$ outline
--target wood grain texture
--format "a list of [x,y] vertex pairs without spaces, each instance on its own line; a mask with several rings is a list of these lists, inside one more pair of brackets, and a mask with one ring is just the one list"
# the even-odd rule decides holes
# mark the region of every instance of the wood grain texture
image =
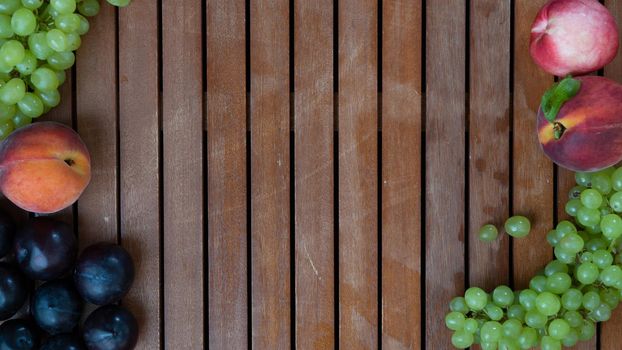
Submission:
[[[620,348],[620,344],[619,335],[622,328],[622,307],[618,307],[613,311],[611,319],[601,325],[600,340],[600,350],[616,350]],[[605,77],[615,80],[620,83],[622,83],[622,58],[619,53],[612,62],[604,68],[604,73]],[[606,0],[605,4],[616,19],[619,27],[622,23],[622,1],[618,0]],[[622,37],[620,39],[622,43]]]
[[251,2],[250,14],[251,76],[251,198],[252,314],[252,347],[258,349],[289,349],[291,336],[290,283],[290,237],[290,177],[289,120],[290,116],[289,83],[289,0],[259,0]]
[[163,58],[163,103],[162,107],[163,155],[163,209],[164,321],[164,346],[168,349],[202,349],[204,345],[204,333],[203,228],[203,120],[202,59],[201,16],[201,0],[165,0],[162,4],[162,12]]
[[81,47],[77,53],[76,66],[76,92],[77,129],[90,151],[91,157],[92,177],[91,182],[81,197],[78,204],[78,221],[80,248],[99,241],[117,242],[117,197],[117,179],[118,175],[117,160],[117,103],[116,86],[117,82],[116,69],[116,17],[115,8],[111,6],[101,6],[100,14],[90,20],[90,31],[83,39]]
[[134,258],[136,273],[133,287],[122,302],[135,314],[140,326],[138,349],[160,349],[160,298],[160,211],[154,209],[159,208],[160,199],[159,186],[160,177],[159,156],[159,117],[158,30],[158,11],[156,2],[149,0],[133,0],[132,6],[119,10],[119,125],[120,169],[120,227],[121,243]]
[[382,348],[388,350],[421,349],[421,192],[421,93],[422,1],[402,0],[384,0],[383,4],[382,57],[382,80],[383,84],[382,107],[382,289]]
[[333,56],[333,2],[329,0],[296,1],[294,10],[295,108],[294,128],[295,138],[295,281],[296,318],[295,322],[295,349],[331,349],[335,347],[334,248],[334,181]]
[[510,83],[510,32],[511,0],[479,0],[471,2],[470,65],[469,163],[469,273],[470,285],[477,286],[489,291],[502,284],[506,285],[510,282],[509,269],[509,236],[502,233],[493,243],[483,242],[479,239],[478,232],[483,225],[492,223],[502,231],[503,225],[509,214],[510,130],[510,97],[508,88]]
[[513,119],[514,123],[513,166],[513,212],[530,218],[532,225],[531,234],[525,238],[514,240],[513,249],[514,280],[516,289],[526,288],[531,278],[552,259],[552,249],[545,241],[545,234],[551,229],[553,221],[553,166],[540,149],[535,132],[536,115],[542,93],[553,83],[553,77],[541,70],[533,63],[528,50],[531,24],[537,13],[546,0],[515,0],[514,82]]
[[341,0],[338,7],[339,93],[338,123],[339,127],[339,292],[339,347],[343,349],[375,349],[378,345],[378,173],[377,59],[378,2],[374,0]]
[[209,348],[214,349],[245,349],[248,344],[247,245],[246,123],[245,2],[241,0],[208,0],[207,5],[207,141],[207,154],[208,173],[207,178],[208,200],[208,226],[209,326]]
[[465,3],[445,0],[427,0],[427,17],[426,28],[427,45],[426,56],[427,93],[426,104],[426,255],[426,309],[425,322],[426,349],[451,349],[451,335],[444,325],[440,310],[447,310],[450,299],[464,293],[465,281],[465,219],[465,87],[464,80],[466,76],[465,58],[466,16]]

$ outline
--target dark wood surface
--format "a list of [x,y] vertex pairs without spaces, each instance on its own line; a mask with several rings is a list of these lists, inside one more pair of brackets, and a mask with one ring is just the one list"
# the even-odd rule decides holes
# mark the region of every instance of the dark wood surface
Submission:
[[[133,290],[122,302],[137,315],[141,328],[138,349],[434,349],[450,349],[450,335],[442,321],[450,300],[472,284],[490,289],[501,283],[520,288],[554,256],[544,237],[557,221],[565,217],[563,206],[573,175],[555,167],[541,152],[535,136],[535,115],[541,95],[554,79],[534,66],[528,52],[529,27],[543,0],[473,0],[466,2],[443,0],[177,0],[134,0],[130,7],[118,10],[104,3],[77,55],[77,63],[62,88],[63,103],[43,118],[74,126],[83,137],[93,157],[93,181],[77,205],[56,215],[74,226],[83,247],[98,240],[118,241],[134,255],[138,272]],[[511,241],[506,235],[491,245],[477,240],[478,227],[489,222],[500,225],[510,213],[531,217],[534,231],[527,238]],[[600,330],[599,337],[575,348],[617,350],[622,316],[619,310]],[[618,58],[604,70],[604,75],[622,81],[622,58]],[[604,3],[622,20],[622,2],[609,0]]]

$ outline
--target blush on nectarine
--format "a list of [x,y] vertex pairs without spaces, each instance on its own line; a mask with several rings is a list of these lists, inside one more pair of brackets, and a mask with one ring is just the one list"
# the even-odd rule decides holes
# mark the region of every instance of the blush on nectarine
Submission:
[[90,155],[85,145],[78,134],[71,128],[55,122],[38,122],[17,130],[10,135],[0,146],[0,189],[5,196],[19,207],[27,211],[38,213],[51,213],[59,211],[73,204],[83,192],[90,180],[91,176]]

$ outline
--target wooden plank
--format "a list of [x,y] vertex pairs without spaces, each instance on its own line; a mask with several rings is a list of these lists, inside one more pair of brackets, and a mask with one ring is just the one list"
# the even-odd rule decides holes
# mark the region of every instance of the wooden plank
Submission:
[[421,167],[421,93],[422,1],[398,0],[384,0],[383,4],[382,77],[383,85],[382,108],[382,308],[382,348],[387,350],[396,349],[421,349]]
[[535,65],[530,57],[528,48],[531,24],[537,13],[546,0],[515,0],[514,83],[514,99],[513,118],[514,122],[513,165],[513,210],[515,214],[525,215],[531,219],[532,233],[525,238],[513,240],[513,250],[514,280],[517,289],[526,288],[531,278],[552,259],[552,250],[544,240],[544,236],[551,228],[553,221],[553,166],[540,149],[535,133],[536,114],[543,92],[553,83],[553,78]]
[[506,285],[510,282],[509,269],[509,235],[501,234],[497,240],[491,243],[479,240],[478,232],[482,225],[491,223],[501,229],[509,213],[510,145],[510,97],[509,92],[510,70],[510,18],[511,4],[509,0],[483,0],[471,2],[470,35],[470,105],[469,128],[469,271],[470,286],[478,286],[489,291],[502,284]]
[[295,276],[296,282],[295,349],[331,349],[335,347],[334,248],[334,153],[333,84],[333,0],[320,0],[316,1],[296,1],[294,10],[295,62],[295,148]]
[[[618,307],[612,314],[611,319],[601,325],[600,342],[600,350],[616,350],[620,348],[619,334],[622,327],[622,307]],[[604,76],[619,82],[622,81],[622,58],[619,53],[614,60],[604,68]],[[606,0],[605,3],[615,18],[618,24],[622,23],[622,1],[618,0]]]
[[338,14],[339,94],[339,240],[339,347],[345,349],[372,349],[378,347],[378,172],[377,63],[378,0],[344,0],[339,2]]
[[77,129],[89,149],[91,155],[92,177],[91,182],[80,199],[78,205],[78,224],[81,248],[98,241],[117,242],[117,143],[116,46],[116,16],[114,7],[102,3],[100,14],[90,19],[90,32],[82,39],[82,45],[77,53],[76,68],[76,89]]
[[203,132],[202,37],[201,33],[202,9],[200,0],[162,1],[163,91],[162,121],[163,139],[163,236],[164,252],[164,346],[168,349],[200,349],[204,348],[203,231],[203,149],[202,144]]
[[465,121],[465,55],[466,47],[465,18],[466,10],[464,1],[459,3],[445,0],[428,0],[426,8],[427,15],[426,30],[427,39],[426,62],[427,90],[426,107],[426,241],[426,311],[425,320],[427,349],[451,349],[451,335],[444,325],[440,310],[447,310],[448,302],[454,297],[464,293],[465,279],[464,263],[465,241]]
[[251,210],[252,240],[251,244],[252,268],[252,347],[258,349],[283,349],[290,348],[291,321],[290,298],[290,240],[290,204],[289,101],[289,0],[259,0],[251,2],[251,39]]
[[159,184],[160,178],[159,157],[159,130],[158,15],[157,3],[150,0],[134,0],[132,6],[119,10],[119,104],[120,190],[120,232],[122,244],[134,258],[136,273],[134,284],[123,302],[136,316],[140,326],[138,349],[160,349],[160,237]]
[[247,247],[246,121],[245,0],[208,0],[207,5],[207,134],[208,172],[207,176],[208,196],[208,244],[209,308],[209,349],[245,349],[248,344]]

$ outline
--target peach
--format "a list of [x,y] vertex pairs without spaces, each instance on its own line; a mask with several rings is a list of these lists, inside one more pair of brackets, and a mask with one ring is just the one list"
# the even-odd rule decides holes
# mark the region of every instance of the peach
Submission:
[[[584,76],[576,78],[566,78],[559,84],[563,85],[571,80],[580,82],[580,86],[576,94],[568,94],[555,87],[546,94],[538,114],[538,137],[543,150],[548,157],[556,163],[561,166],[574,171],[591,172],[600,170],[614,165],[622,160],[622,85],[606,78],[595,76]],[[547,106],[546,99],[547,94],[552,97],[553,102]]]
[[2,144],[0,148],[0,189],[5,196],[17,206],[27,211],[38,213],[51,213],[59,211],[73,204],[83,192],[91,179],[90,155],[85,145],[78,134],[72,129],[61,124],[52,122],[37,122],[17,130],[10,135]]
[[539,12],[531,29],[530,52],[533,59],[542,69],[556,76],[579,75],[599,70],[614,59],[618,50],[618,33],[615,20],[609,11],[596,0],[551,0]]

